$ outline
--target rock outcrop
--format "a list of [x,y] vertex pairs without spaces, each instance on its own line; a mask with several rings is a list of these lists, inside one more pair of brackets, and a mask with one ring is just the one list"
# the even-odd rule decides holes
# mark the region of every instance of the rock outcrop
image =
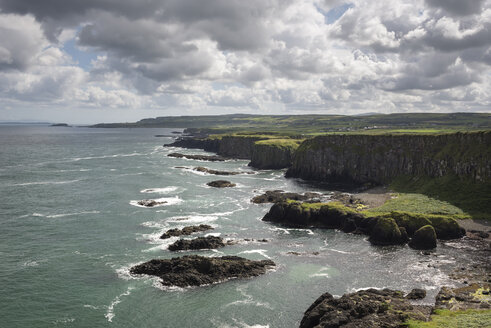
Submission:
[[420,250],[426,250],[436,248],[437,244],[437,238],[435,230],[432,225],[425,225],[416,231],[412,237],[409,243],[409,247]]
[[261,275],[275,266],[274,262],[270,260],[255,261],[235,256],[230,256],[216,257],[212,258],[199,256],[184,256],[179,258],[165,259],[155,259],[135,266],[130,269],[130,274],[145,274],[160,277],[161,281],[164,286],[176,286],[181,287],[198,286],[221,282],[234,278],[247,278]]
[[200,237],[193,239],[189,240],[185,239],[181,239],[172,244],[168,247],[170,251],[193,250],[211,249],[215,249],[220,248],[226,246],[222,238],[213,236],[209,236],[207,237]]
[[264,217],[263,220],[288,226],[295,227],[313,227],[320,228],[341,229],[346,221],[351,220],[361,223],[365,216],[336,203],[301,203],[293,201],[283,202],[275,203]]
[[195,167],[193,170],[200,172],[206,173],[214,175],[237,175],[242,173],[240,172],[222,171],[210,169],[203,167]]
[[344,181],[352,181],[358,183],[365,183],[386,184],[400,175],[438,177],[449,175],[454,175],[476,181],[485,181],[491,179],[491,147],[491,132],[474,132],[436,135],[334,135],[320,136],[304,141],[295,153],[292,166],[286,174],[291,177],[298,177],[309,180]]
[[218,188],[234,187],[237,185],[229,181],[223,180],[215,180],[217,181],[212,181],[207,183],[208,186]]
[[300,328],[327,327],[333,328],[340,327],[354,327],[360,328],[383,327],[403,327],[405,322],[411,319],[425,321],[429,315],[431,311],[429,307],[411,305],[408,300],[404,298],[402,292],[388,289],[381,290],[371,289],[358,291],[354,293],[346,294],[339,298],[334,298],[331,294],[327,293],[320,296],[306,311],[300,324]]
[[[421,245],[423,239],[427,245],[433,244],[426,238],[421,235],[429,229],[434,229],[437,239],[459,238],[465,235],[465,230],[460,227],[454,219],[431,215],[425,218],[418,215],[412,224],[410,220],[415,214],[400,212],[393,212],[390,216],[368,217],[338,202],[320,203],[315,203],[287,200],[276,202],[262,220],[292,227],[309,227],[333,229],[339,229],[347,233],[365,234],[369,236],[369,241],[375,245],[401,245],[407,243],[410,237],[415,238],[413,245]],[[427,225],[431,228],[426,228],[415,237],[416,231]]]
[[393,218],[378,218],[376,223],[370,233],[369,241],[375,245],[394,245],[403,244],[408,241],[408,237],[405,228],[398,226]]
[[192,155],[177,153],[171,153],[166,156],[178,158],[183,158],[196,160],[213,161],[224,161],[227,159],[225,158],[220,156],[212,155]]
[[166,239],[183,235],[190,235],[194,233],[201,232],[214,229],[211,225],[202,224],[198,226],[188,226],[181,229],[176,229],[178,228],[168,230],[163,234],[161,235],[160,239]]
[[167,203],[167,201],[159,201],[151,199],[144,199],[146,200],[141,200],[137,202],[137,204],[146,207],[152,207],[162,205]]
[[285,201],[288,199],[292,200],[303,201],[315,199],[320,199],[323,194],[311,192],[307,192],[303,194],[289,192],[285,192],[282,190],[275,190],[273,191],[266,191],[264,194],[256,196],[251,199],[251,202],[258,204],[261,203],[275,203]]

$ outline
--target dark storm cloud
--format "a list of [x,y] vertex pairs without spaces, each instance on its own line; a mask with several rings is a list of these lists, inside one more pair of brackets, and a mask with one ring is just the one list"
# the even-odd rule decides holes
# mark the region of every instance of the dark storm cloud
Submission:
[[486,1],[484,0],[426,0],[426,2],[429,6],[437,8],[441,8],[451,14],[459,16],[463,16],[473,14],[477,14],[481,12],[483,3]]

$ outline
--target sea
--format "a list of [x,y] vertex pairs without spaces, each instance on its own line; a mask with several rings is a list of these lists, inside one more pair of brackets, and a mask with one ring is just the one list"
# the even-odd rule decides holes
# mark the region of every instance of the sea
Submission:
[[[408,292],[413,288],[425,288],[429,293],[422,303],[432,304],[440,286],[456,284],[448,276],[452,269],[470,261],[458,242],[441,243],[429,256],[405,246],[382,247],[370,245],[366,236],[347,234],[336,230],[292,229],[261,221],[272,204],[253,204],[251,198],[268,190],[282,190],[294,192],[316,191],[329,196],[333,191],[327,186],[311,185],[299,179],[285,179],[283,170],[255,170],[247,166],[248,161],[231,159],[224,162],[208,162],[168,157],[168,153],[211,154],[200,150],[165,147],[181,129],[100,129],[84,127],[51,127],[47,125],[1,125],[0,134],[0,327],[272,327],[298,327],[304,312],[321,294],[328,292],[336,296],[366,288],[391,288]],[[164,288],[156,277],[130,275],[129,269],[134,265],[156,258],[166,259],[195,253],[211,257],[235,255],[255,260],[270,259],[276,263],[276,268],[259,277],[232,280],[207,286],[187,288]],[[238,243],[220,249],[189,252],[171,252],[167,249],[178,237],[164,240],[159,238],[167,229],[207,223],[215,229],[201,234],[218,236]],[[194,171],[196,165],[214,169],[254,173],[222,177]],[[210,188],[205,183],[224,178],[238,185],[233,188]],[[145,208],[137,204],[144,199],[166,201],[160,206]]]

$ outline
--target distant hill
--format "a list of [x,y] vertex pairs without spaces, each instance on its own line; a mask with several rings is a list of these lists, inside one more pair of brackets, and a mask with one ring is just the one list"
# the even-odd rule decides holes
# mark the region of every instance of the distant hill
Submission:
[[362,131],[372,133],[387,131],[418,132],[425,132],[430,133],[464,131],[491,130],[491,114],[484,113],[405,113],[403,114],[370,114],[361,116],[329,115],[256,115],[240,114],[196,116],[175,116],[151,118],[146,118],[134,123],[106,123],[93,125],[94,128],[187,128],[190,132],[215,133],[224,133],[241,131],[254,132],[262,132],[288,134],[317,134],[341,132],[346,133]]

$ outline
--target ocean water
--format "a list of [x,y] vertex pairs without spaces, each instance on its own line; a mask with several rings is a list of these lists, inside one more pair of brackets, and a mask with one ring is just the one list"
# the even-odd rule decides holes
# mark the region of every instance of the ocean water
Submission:
[[[339,295],[367,287],[392,288],[407,291],[417,287],[428,289],[428,297],[422,302],[431,303],[441,284],[453,285],[446,275],[451,268],[470,261],[456,243],[441,244],[429,257],[405,246],[391,247],[372,247],[365,236],[346,234],[336,230],[289,229],[260,221],[272,204],[252,204],[249,199],[267,190],[314,191],[329,193],[295,179],[284,179],[282,170],[267,170],[224,178],[238,184],[236,188],[214,189],[205,184],[223,177],[198,173],[184,167],[204,166],[218,170],[253,171],[243,159],[212,163],[166,157],[169,152],[206,153],[199,150],[166,148],[161,145],[174,141],[171,137],[153,137],[157,134],[167,134],[176,129],[100,129],[39,126],[0,126],[0,327],[296,327],[310,304],[324,292]],[[273,259],[277,265],[275,270],[259,277],[194,288],[162,288],[157,278],[129,275],[130,266],[155,258],[169,258],[185,254],[198,254],[206,256],[237,255],[252,259]],[[211,224],[215,229],[209,233],[240,242],[215,251],[171,253],[166,247],[177,239],[160,240],[159,236],[168,229],[202,223]],[[167,204],[152,208],[138,207],[136,202],[142,199],[163,199]],[[267,243],[240,241],[246,239],[269,239]]]

